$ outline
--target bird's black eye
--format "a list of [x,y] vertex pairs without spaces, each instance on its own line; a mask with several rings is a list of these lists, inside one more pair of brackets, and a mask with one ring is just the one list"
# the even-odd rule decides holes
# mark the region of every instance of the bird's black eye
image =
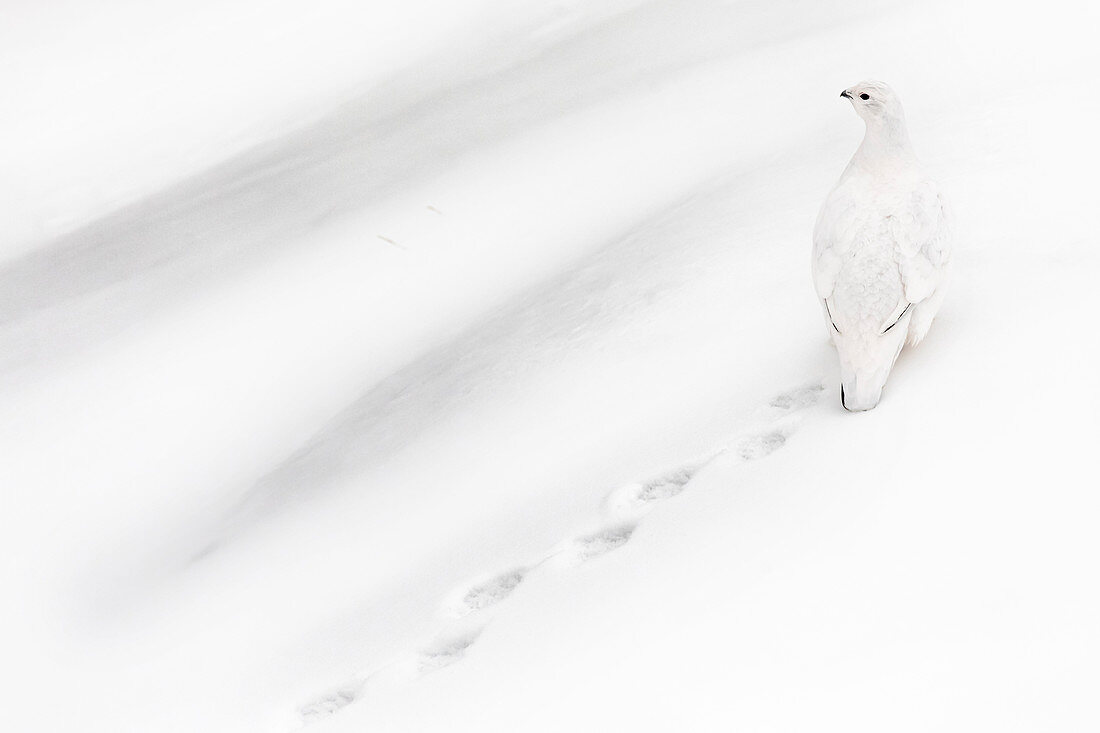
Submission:
[[870,98],[868,94],[867,93],[863,93],[859,95],[861,100],[867,100]]

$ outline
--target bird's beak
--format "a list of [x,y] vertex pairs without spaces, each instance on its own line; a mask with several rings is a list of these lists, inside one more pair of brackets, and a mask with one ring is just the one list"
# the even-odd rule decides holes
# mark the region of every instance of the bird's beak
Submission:
[[852,99],[851,95],[848,90],[845,90],[840,93],[840,97],[849,98],[847,99]]

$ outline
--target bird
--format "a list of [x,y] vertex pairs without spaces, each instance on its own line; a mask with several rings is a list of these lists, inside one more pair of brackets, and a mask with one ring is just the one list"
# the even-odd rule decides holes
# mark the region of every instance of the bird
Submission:
[[929,176],[914,154],[900,100],[888,84],[868,79],[840,92],[866,125],[864,138],[821,208],[813,230],[812,279],[829,334],[839,356],[842,406],[852,412],[871,410],[878,405],[891,370],[906,343],[915,346],[925,337],[942,303],[950,270],[952,243],[949,208],[938,184]]

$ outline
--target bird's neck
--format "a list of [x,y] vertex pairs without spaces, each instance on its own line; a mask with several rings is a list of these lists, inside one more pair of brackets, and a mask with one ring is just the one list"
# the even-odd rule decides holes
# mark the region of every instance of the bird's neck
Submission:
[[912,147],[904,120],[889,120],[880,122],[868,123],[863,141],[853,157],[849,167],[869,171],[881,171],[909,165],[916,162],[916,157]]

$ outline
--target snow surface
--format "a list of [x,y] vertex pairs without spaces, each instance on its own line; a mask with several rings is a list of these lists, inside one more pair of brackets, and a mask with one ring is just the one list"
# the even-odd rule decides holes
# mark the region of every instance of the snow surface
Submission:
[[[338,0],[293,4],[109,0],[93,5],[8,3],[0,29],[0,68],[9,110],[0,123],[0,455],[5,729],[54,731],[533,731],[662,730],[1095,730],[1100,642],[1100,497],[1095,487],[1100,347],[1090,333],[1090,293],[1100,273],[1096,224],[1097,12],[1086,4],[722,2],[410,2],[386,9]],[[903,99],[917,152],[949,192],[957,217],[955,281],[928,340],[900,359],[878,410],[853,416],[839,407],[836,364],[809,281],[810,232],[817,209],[863,132],[838,91],[866,76],[888,80]]]

